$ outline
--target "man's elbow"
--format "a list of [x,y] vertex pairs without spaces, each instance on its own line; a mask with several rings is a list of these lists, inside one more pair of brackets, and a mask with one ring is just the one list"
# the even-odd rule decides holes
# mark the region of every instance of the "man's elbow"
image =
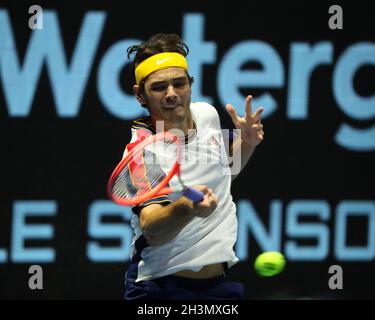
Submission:
[[140,224],[140,226],[142,233],[146,240],[149,246],[150,246],[154,247],[159,246],[165,243],[165,242],[160,241],[162,240],[161,237],[154,233],[149,229],[151,229],[150,227],[145,220],[146,219],[141,219]]
[[154,247],[160,246],[166,243],[166,240],[165,242],[161,241],[162,240],[158,237],[154,236],[144,235],[149,246]]
[[154,247],[160,246],[168,242],[168,240],[163,238],[161,235],[152,234],[147,231],[147,228],[146,230],[141,228],[142,232],[149,246]]

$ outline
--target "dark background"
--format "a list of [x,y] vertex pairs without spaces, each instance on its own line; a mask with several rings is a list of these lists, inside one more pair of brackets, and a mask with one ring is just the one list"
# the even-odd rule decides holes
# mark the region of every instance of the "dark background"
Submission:
[[[103,54],[115,43],[123,39],[145,39],[157,32],[176,33],[181,34],[183,14],[195,12],[205,14],[205,40],[217,42],[217,63],[231,46],[245,40],[261,40],[273,46],[283,61],[285,76],[284,87],[268,90],[279,104],[279,109],[263,120],[267,136],[246,168],[233,184],[232,193],[235,200],[249,199],[266,224],[268,217],[270,200],[280,199],[285,207],[291,201],[297,199],[325,199],[332,209],[327,224],[331,231],[329,257],[321,261],[288,261],[285,271],[273,278],[262,278],[257,276],[252,266],[255,258],[262,250],[250,234],[248,258],[233,267],[230,277],[245,284],[247,299],[295,299],[307,297],[315,299],[375,299],[374,255],[366,261],[338,261],[333,252],[333,242],[335,209],[341,200],[357,200],[374,201],[375,151],[358,152],[345,149],[335,144],[333,136],[343,121],[360,129],[374,125],[374,119],[360,121],[350,118],[338,107],[333,95],[332,74],[335,63],[344,49],[357,42],[374,42],[375,31],[372,20],[375,13],[374,1],[336,2],[252,1],[220,3],[212,1],[183,1],[154,3],[126,1],[0,1],[0,8],[8,11],[20,61],[23,62],[31,31],[27,26],[29,5],[38,4],[57,13],[66,56],[69,63],[85,12],[93,10],[105,11],[107,16],[83,97],[78,117],[62,118],[57,116],[47,70],[43,67],[32,105],[32,110],[27,117],[9,117],[3,90],[0,86],[0,143],[1,148],[0,185],[0,248],[10,251],[13,202],[20,200],[55,200],[58,204],[57,214],[50,218],[30,219],[30,224],[39,222],[50,223],[56,228],[53,240],[31,241],[26,246],[52,246],[56,252],[56,262],[46,264],[35,262],[21,263],[13,262],[9,257],[5,263],[0,263],[0,299],[120,299],[123,291],[123,280],[127,262],[91,262],[86,255],[86,246],[90,238],[87,231],[87,211],[93,200],[107,200],[105,187],[109,174],[118,160],[129,137],[131,121],[114,117],[101,104],[97,87],[97,71]],[[309,117],[303,120],[288,119],[286,111],[291,43],[299,41],[313,44],[320,41],[330,41],[334,46],[333,64],[318,67],[311,77],[308,97]],[[231,122],[218,95],[216,83],[217,65],[204,65],[203,93],[214,98],[214,103],[220,114],[224,127],[231,128]],[[359,69],[354,80],[354,85],[358,94],[370,97],[375,93],[375,70],[373,65]],[[349,240],[352,245],[365,245],[368,220],[359,218],[351,223]],[[33,264],[41,264],[44,272],[44,289],[31,291],[28,287],[28,267]],[[344,12],[344,30],[330,30],[328,26],[328,7],[333,4],[341,4]],[[328,288],[328,267],[334,264],[341,265],[344,271],[344,289],[333,291]],[[129,92],[129,75],[126,67],[121,77],[123,90]],[[263,89],[243,88],[243,94],[261,95]],[[102,245],[115,245],[115,241],[101,241]],[[282,248],[288,237],[283,230]],[[113,218],[111,222],[128,223],[124,220]]]

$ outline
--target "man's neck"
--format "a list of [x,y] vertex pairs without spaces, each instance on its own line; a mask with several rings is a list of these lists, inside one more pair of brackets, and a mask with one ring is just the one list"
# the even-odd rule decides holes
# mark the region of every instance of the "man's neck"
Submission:
[[[185,121],[181,123],[177,123],[169,122],[164,120],[160,120],[154,119],[151,115],[151,119],[152,125],[156,130],[157,132],[160,131],[168,131],[172,129],[176,129],[180,130],[185,134],[183,135],[188,135],[188,131],[194,129],[196,129],[194,122],[190,114],[186,120],[187,121]],[[162,122],[163,124],[161,127],[159,123],[157,126],[157,122]]]

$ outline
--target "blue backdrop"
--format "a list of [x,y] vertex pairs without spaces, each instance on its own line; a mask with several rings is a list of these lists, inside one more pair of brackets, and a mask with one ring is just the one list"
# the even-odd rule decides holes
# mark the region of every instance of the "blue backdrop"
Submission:
[[[245,284],[247,299],[266,299],[310,297],[329,298],[374,298],[375,226],[375,30],[370,22],[375,12],[373,1],[339,2],[343,11],[343,29],[330,29],[329,21],[333,14],[328,12],[330,4],[256,1],[218,5],[211,1],[173,3],[168,2],[140,5],[125,1],[76,1],[71,3],[55,1],[0,1],[0,137],[1,145],[0,188],[0,298],[57,299],[98,298],[121,299],[124,274],[129,260],[132,235],[129,208],[117,206],[106,197],[105,186],[110,172],[121,156],[129,137],[131,120],[145,113],[132,96],[126,48],[158,32],[178,33],[190,47],[188,59],[190,72],[194,77],[193,100],[210,102],[218,109],[224,129],[233,127],[224,105],[231,102],[243,114],[245,96],[250,93],[255,97],[254,106],[264,105],[265,139],[246,168],[233,184],[232,192],[238,208],[239,231],[236,251],[241,261],[229,276]],[[280,250],[288,260],[285,271],[274,278],[259,278],[253,268],[254,260],[261,251]],[[44,279],[43,291],[28,288],[29,267],[36,264],[42,266]],[[344,286],[342,290],[331,290],[328,285],[330,265],[341,265],[343,272]],[[28,10],[32,4],[39,4],[43,12],[37,18]]]

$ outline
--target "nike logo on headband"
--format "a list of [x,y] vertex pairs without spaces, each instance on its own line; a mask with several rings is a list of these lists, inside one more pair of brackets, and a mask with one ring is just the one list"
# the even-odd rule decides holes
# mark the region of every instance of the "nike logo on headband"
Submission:
[[173,57],[168,57],[166,58],[161,60],[157,60],[156,63],[158,65],[163,63],[172,58]]

